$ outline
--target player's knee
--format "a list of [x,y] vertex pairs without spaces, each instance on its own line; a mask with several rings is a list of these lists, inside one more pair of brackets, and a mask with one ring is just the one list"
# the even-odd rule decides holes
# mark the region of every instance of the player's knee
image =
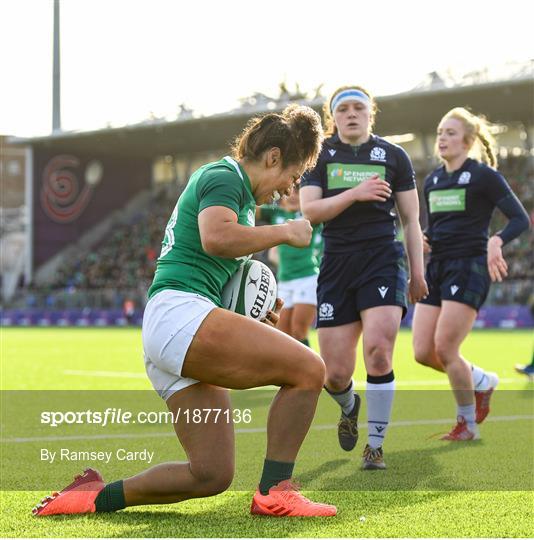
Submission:
[[373,375],[377,375],[377,376],[389,373],[391,370],[391,364],[392,348],[390,343],[386,340],[378,340],[368,345],[367,350],[367,356],[368,372]]
[[338,367],[335,371],[328,371],[326,379],[326,387],[331,391],[336,392],[340,392],[346,389],[350,383],[353,373],[350,369],[342,367]]
[[226,491],[232,483],[234,475],[234,466],[230,463],[221,465],[221,463],[213,463],[211,464],[204,464],[193,467],[191,469],[193,475],[199,484],[199,491],[202,491],[203,496],[212,496]]
[[308,389],[320,392],[325,382],[326,372],[325,364],[319,355],[310,350],[305,361],[302,365],[303,369],[303,376],[301,377],[299,386],[303,386]]
[[433,349],[427,346],[420,344],[414,343],[414,355],[416,362],[422,365],[427,366],[431,366],[432,364]]
[[456,346],[451,342],[452,341],[445,336],[436,338],[435,347],[436,355],[439,359],[444,365],[448,365],[452,362],[458,357],[457,352]]

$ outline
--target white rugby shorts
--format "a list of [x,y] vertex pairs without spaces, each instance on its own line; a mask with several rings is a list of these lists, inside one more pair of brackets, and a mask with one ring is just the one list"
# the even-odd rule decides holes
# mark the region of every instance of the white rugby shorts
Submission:
[[194,379],[182,377],[181,372],[186,354],[195,335],[203,321],[210,312],[217,307],[213,302],[198,294],[173,290],[164,290],[159,292],[148,301],[144,312],[142,328],[142,337],[146,372],[156,392],[165,400],[176,392],[199,382]]
[[315,273],[314,275],[287,281],[282,281],[278,283],[278,296],[284,300],[284,308],[291,308],[298,304],[306,304],[317,305],[317,298],[316,294],[317,284],[317,276]]

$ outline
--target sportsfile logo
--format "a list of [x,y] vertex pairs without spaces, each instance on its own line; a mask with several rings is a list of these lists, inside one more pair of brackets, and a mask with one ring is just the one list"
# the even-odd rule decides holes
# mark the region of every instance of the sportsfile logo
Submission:
[[[260,278],[253,279],[249,277],[249,282],[247,285],[252,285],[256,286],[258,290],[258,294],[254,303],[250,311],[250,316],[256,319],[260,316],[269,292],[269,275],[266,268],[262,267],[261,272]],[[258,286],[258,279],[260,279],[260,282]]]

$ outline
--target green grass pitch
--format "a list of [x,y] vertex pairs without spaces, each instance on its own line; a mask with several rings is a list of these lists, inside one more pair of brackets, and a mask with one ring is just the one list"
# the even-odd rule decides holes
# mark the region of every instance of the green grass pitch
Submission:
[[[104,451],[125,447],[134,451],[150,446],[160,462],[184,457],[170,426],[155,425],[144,429],[123,427],[83,428],[40,426],[35,415],[48,399],[52,410],[82,410],[87,400],[97,395],[103,410],[118,395],[134,408],[149,404],[164,409],[144,375],[140,329],[25,329],[1,329],[0,343],[2,399],[1,492],[0,534],[5,537],[532,537],[534,533],[534,386],[514,371],[513,364],[529,362],[534,344],[531,331],[474,331],[463,346],[463,354],[472,361],[499,374],[501,382],[493,399],[491,415],[481,427],[482,440],[473,444],[442,443],[434,435],[451,428],[456,410],[444,376],[416,364],[412,357],[409,331],[399,333],[394,362],[397,385],[393,421],[384,447],[388,471],[360,472],[360,458],[367,433],[363,426],[356,451],[347,454],[338,448],[336,437],[337,409],[328,396],[321,396],[316,417],[298,459],[295,476],[302,481],[306,496],[338,505],[337,518],[270,519],[250,516],[248,510],[252,493],[260,475],[265,445],[265,418],[274,389],[232,392],[233,407],[251,410],[251,423],[236,425],[236,477],[230,491],[216,497],[165,506],[136,507],[113,514],[36,519],[31,516],[31,507],[52,488],[59,489],[86,465],[96,466],[108,481],[135,474],[149,465],[140,462],[66,463],[59,466],[39,462],[40,448],[80,450],[90,444]],[[365,377],[360,350],[355,375],[358,388],[363,389]],[[312,334],[312,346],[317,347],[316,335]],[[359,418],[365,423],[365,406]],[[69,390],[65,392],[20,392]]]

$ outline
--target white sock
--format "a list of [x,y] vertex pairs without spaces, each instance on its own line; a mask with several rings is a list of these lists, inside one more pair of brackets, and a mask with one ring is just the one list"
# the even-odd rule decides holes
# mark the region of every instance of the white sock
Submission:
[[475,427],[476,423],[475,422],[475,404],[463,406],[458,405],[457,410],[457,416],[463,416],[467,424],[470,429]]
[[332,392],[325,387],[328,394],[338,403],[342,410],[345,415],[349,415],[352,411],[354,407],[355,403],[353,388],[353,384],[352,379],[349,385],[344,391],[338,392]]
[[[367,382],[366,391],[367,406],[368,426],[368,443],[373,449],[382,446],[385,437],[391,414],[393,400],[395,388],[395,382],[393,378],[393,371],[391,374],[383,377],[391,379],[388,382],[376,383]],[[372,378],[377,380],[377,377]]]
[[475,391],[487,391],[490,386],[490,381],[485,371],[481,368],[473,364],[471,364],[473,382]]

